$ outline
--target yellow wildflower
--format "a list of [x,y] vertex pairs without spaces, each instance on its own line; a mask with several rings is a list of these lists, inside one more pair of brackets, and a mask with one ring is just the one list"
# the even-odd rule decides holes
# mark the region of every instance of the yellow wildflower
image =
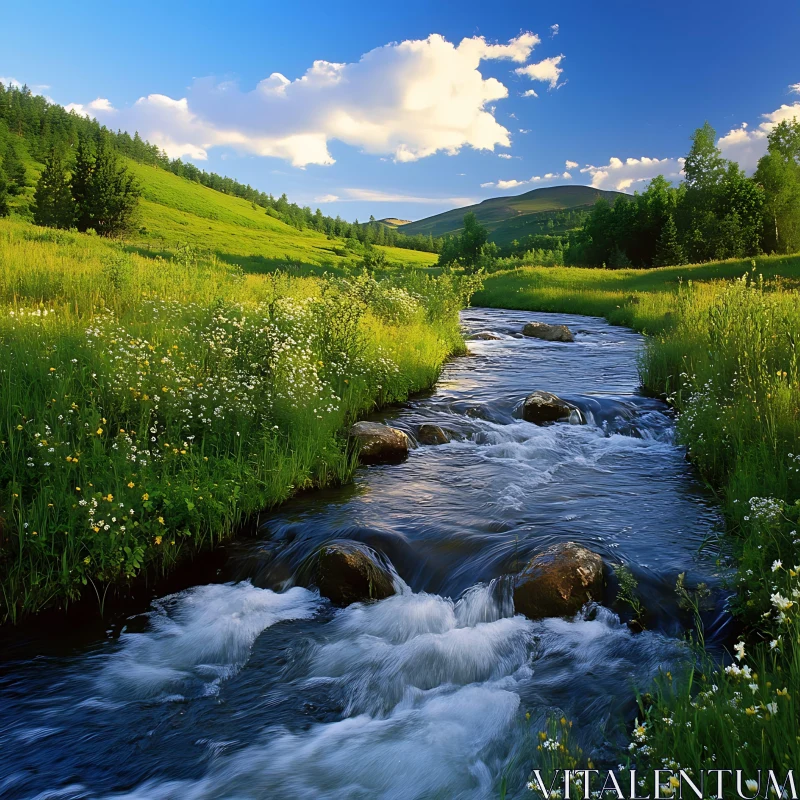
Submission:
[[156,536],[154,540],[155,545],[161,545],[162,540],[162,536],[158,535],[160,536]]
[[135,486],[134,481],[133,483],[132,481],[127,484],[128,488],[134,488]]

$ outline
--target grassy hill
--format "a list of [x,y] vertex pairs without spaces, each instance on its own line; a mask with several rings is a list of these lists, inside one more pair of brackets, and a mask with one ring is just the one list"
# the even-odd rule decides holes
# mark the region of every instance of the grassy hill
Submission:
[[[180,245],[187,243],[215,255],[224,262],[238,265],[248,272],[263,272],[278,268],[316,272],[335,269],[354,254],[346,251],[342,239],[329,239],[326,235],[310,229],[299,230],[267,214],[265,209],[240,198],[223,193],[155,167],[128,160],[127,164],[143,186],[139,230],[126,241],[143,255],[169,255]],[[28,171],[28,186],[24,194],[11,200],[14,212],[24,218],[32,219],[33,188],[44,166],[30,157],[22,140],[16,144]],[[398,248],[382,247],[389,261],[397,265],[423,267],[436,263],[436,254]]]
[[396,229],[396,228],[410,224],[411,220],[404,220],[402,219],[389,217],[377,220],[377,222],[390,228]]
[[[562,230],[577,226],[569,222],[577,221],[578,215],[558,212],[588,211],[598,198],[603,197],[612,202],[623,193],[600,190],[585,186],[557,186],[540,188],[515,196],[492,198],[475,205],[459,208],[411,223],[403,227],[404,234],[431,234],[435,237],[455,234],[461,230],[464,215],[471,211],[490,232],[490,239],[500,244],[507,244],[526,235]],[[555,224],[549,229],[547,220],[553,220]]]

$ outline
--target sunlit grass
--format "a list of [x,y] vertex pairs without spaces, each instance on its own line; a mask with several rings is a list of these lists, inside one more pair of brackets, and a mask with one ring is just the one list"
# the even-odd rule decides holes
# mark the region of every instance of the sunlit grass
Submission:
[[247,515],[280,502],[298,489],[348,480],[354,465],[341,433],[347,423],[376,404],[394,402],[433,384],[447,355],[461,347],[457,311],[465,299],[463,281],[447,276],[438,279],[404,270],[380,284],[366,275],[323,279],[274,273],[255,276],[188,246],[166,258],[148,258],[96,237],[5,221],[0,227],[0,617],[13,619],[50,605],[63,605],[88,590],[102,602],[108,588],[140,574],[166,570],[182,557],[230,534]]

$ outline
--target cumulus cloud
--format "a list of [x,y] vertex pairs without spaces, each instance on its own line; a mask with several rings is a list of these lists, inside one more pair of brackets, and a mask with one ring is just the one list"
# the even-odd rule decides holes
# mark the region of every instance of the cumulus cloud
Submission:
[[514,157],[510,154],[506,153],[499,153],[498,156],[500,158],[507,159],[511,159]]
[[553,38],[558,35],[559,31],[559,24],[554,24],[550,26],[551,33],[550,38]]
[[565,160],[565,165],[568,170],[571,169],[576,168],[579,166],[578,162],[573,161],[569,160]]
[[750,130],[745,122],[740,128],[733,129],[719,139],[718,146],[725,157],[737,161],[743,169],[749,172],[755,170],[758,161],[767,151],[767,138],[770,131],[782,121],[800,120],[800,102],[795,102],[791,104],[783,104],[776,110],[762,115],[763,120],[757,128]]
[[535,97],[539,98],[537,92],[533,89],[529,89],[522,93],[521,97]]
[[314,198],[314,201],[318,203],[330,203],[338,201],[340,197],[334,194],[325,194]]
[[536,63],[531,64],[515,69],[515,74],[526,76],[533,80],[548,83],[550,89],[556,89],[559,85],[559,79],[564,70],[559,66],[564,57],[563,54],[548,58]]
[[579,171],[592,176],[591,186],[600,189],[613,189],[619,191],[628,191],[636,184],[648,182],[659,174],[671,179],[680,177],[684,159],[666,158],[662,159],[645,157],[639,158],[628,158],[624,161],[613,156],[607,165],[597,167],[589,165]]
[[283,158],[298,166],[334,163],[327,144],[334,138],[369,154],[390,156],[397,162],[415,161],[438,152],[454,154],[464,147],[489,150],[510,144],[510,132],[493,117],[492,102],[508,97],[508,89],[495,78],[484,78],[480,71],[481,61],[502,59],[524,64],[540,37],[527,31],[505,44],[493,44],[480,37],[465,38],[457,46],[436,33],[423,40],[409,40],[376,48],[353,63],[334,63],[318,59],[301,77],[293,80],[275,72],[250,91],[242,91],[237,84],[206,78],[195,80],[184,98],[175,99],[158,93],[142,97],[132,107],[115,112],[98,106],[100,98],[85,106],[73,105],[81,113],[91,112],[101,120],[114,112],[114,126],[137,131],[175,157],[206,158],[210,147],[227,146],[244,153]]
[[66,111],[73,111],[81,115],[90,117],[98,113],[113,114],[116,110],[108,99],[99,97],[85,105],[76,103],[71,103],[65,106]]

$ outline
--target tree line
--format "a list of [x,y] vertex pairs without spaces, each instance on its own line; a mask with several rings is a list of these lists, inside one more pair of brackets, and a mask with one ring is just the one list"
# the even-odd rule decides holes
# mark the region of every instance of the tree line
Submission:
[[[0,82],[0,146],[5,145],[5,156],[0,168],[0,215],[9,213],[8,196],[23,191],[25,184],[24,169],[18,155],[15,139],[24,141],[30,156],[46,165],[54,161],[48,181],[56,188],[57,201],[53,201],[60,211],[53,219],[65,219],[62,204],[67,196],[60,180],[53,173],[63,168],[69,177],[77,165],[80,143],[85,141],[90,157],[100,155],[101,159],[97,180],[88,184],[99,186],[102,175],[105,197],[109,186],[121,187],[126,183],[118,176],[112,180],[106,164],[117,154],[141,163],[157,167],[220,192],[246,200],[271,216],[300,230],[311,229],[330,236],[355,239],[366,245],[376,244],[437,253],[442,244],[429,235],[407,236],[372,219],[367,223],[351,222],[300,206],[289,201],[285,194],[277,198],[231,178],[208,172],[180,159],[170,159],[164,151],[146,141],[136,131],[133,136],[124,131],[111,131],[94,120],[63,108],[30,91],[27,87],[5,86]],[[98,199],[95,217],[102,217],[102,230],[111,234],[105,218],[119,219],[120,207],[127,203],[114,202],[107,205],[113,212],[100,209],[102,203]],[[121,229],[117,224],[117,233],[129,229],[135,218],[132,214]],[[89,215],[84,209],[75,210],[76,219],[85,221]],[[118,174],[123,167],[121,161],[114,160]],[[15,159],[19,167],[6,163],[6,158]],[[134,190],[125,195],[127,201],[133,200]]]
[[790,253],[800,251],[800,122],[781,122],[768,135],[768,148],[752,177],[748,177],[736,162],[724,158],[716,143],[716,132],[707,122],[693,133],[691,147],[684,164],[684,180],[675,188],[662,175],[654,178],[643,193],[616,200],[613,205],[599,199],[581,231],[570,233],[564,253],[566,264],[613,267],[653,267],[748,257],[764,253]]

